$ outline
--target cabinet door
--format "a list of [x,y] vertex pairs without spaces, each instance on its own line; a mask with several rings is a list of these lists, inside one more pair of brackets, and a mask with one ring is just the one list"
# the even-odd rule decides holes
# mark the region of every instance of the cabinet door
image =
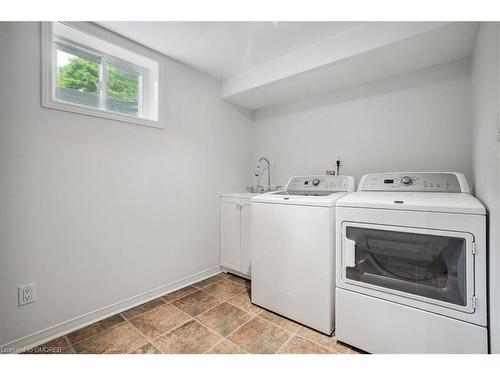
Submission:
[[240,206],[237,201],[225,200],[221,200],[220,207],[220,247],[221,265],[236,271],[240,271]]
[[241,226],[240,230],[241,236],[241,245],[240,272],[250,277],[251,271],[251,243],[250,210],[250,202],[245,202],[241,208]]

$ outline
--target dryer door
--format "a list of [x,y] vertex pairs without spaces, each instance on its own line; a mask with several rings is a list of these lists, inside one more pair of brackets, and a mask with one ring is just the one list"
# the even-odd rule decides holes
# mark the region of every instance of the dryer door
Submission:
[[473,236],[468,233],[435,230],[345,222],[342,228],[342,276],[345,283],[385,292],[388,299],[392,296],[402,296],[430,304],[439,305],[467,312],[473,312],[474,276]]

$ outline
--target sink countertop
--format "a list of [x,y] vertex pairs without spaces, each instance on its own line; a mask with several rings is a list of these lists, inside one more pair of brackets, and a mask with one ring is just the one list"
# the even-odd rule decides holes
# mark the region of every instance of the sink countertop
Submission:
[[240,192],[242,193],[222,193],[220,196],[220,197],[225,198],[234,198],[245,199],[249,199],[254,196],[258,195],[258,193]]

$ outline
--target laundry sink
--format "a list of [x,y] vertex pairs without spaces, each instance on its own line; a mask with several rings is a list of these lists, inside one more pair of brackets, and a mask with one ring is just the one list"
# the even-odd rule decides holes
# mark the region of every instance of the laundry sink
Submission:
[[273,185],[269,188],[264,187],[264,186],[259,185],[257,186],[247,186],[246,189],[249,193],[256,194],[260,194],[272,191],[282,190],[282,186],[281,185],[275,186],[277,185]]

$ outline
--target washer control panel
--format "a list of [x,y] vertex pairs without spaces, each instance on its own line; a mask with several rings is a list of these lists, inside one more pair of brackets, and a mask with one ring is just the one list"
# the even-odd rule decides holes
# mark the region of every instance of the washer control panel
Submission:
[[324,193],[321,195],[330,194],[336,192],[348,192],[354,190],[352,177],[348,176],[335,176],[319,175],[317,176],[306,176],[292,177],[286,186],[286,191],[290,193]]
[[407,172],[405,173],[383,173],[371,174],[363,176],[357,191],[409,191],[432,192],[444,192],[455,193],[464,192],[468,193],[468,186],[464,176],[460,173],[440,173],[436,172],[416,173]]

